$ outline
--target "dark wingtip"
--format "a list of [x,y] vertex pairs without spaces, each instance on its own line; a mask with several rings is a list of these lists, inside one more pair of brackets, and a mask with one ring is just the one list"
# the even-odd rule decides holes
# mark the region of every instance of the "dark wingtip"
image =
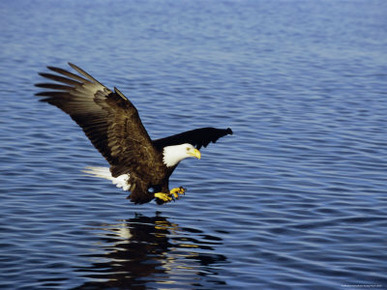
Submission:
[[232,135],[233,135],[233,130],[232,132],[231,128],[227,128],[226,131],[227,134]]
[[51,99],[46,97],[46,98],[39,99],[39,102],[50,103],[50,101],[53,101]]
[[56,67],[52,66],[47,66],[46,65],[47,69],[54,71],[57,69]]

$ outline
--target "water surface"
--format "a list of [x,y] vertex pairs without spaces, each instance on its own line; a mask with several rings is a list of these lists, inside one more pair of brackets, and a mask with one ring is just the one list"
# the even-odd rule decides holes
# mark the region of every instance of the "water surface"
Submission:
[[[0,287],[9,289],[182,288],[346,289],[360,287],[387,288],[386,220],[387,142],[387,29],[385,1],[105,1],[33,1],[18,0],[0,2],[1,49],[0,94],[0,234]],[[171,179],[171,186],[187,186],[188,193],[177,202],[162,206],[153,203],[141,206],[134,205],[125,200],[126,194],[107,182],[81,175],[80,170],[86,166],[106,166],[105,162],[70,118],[55,108],[37,101],[33,84],[42,81],[37,74],[45,65],[66,66],[67,60],[77,64],[109,87],[117,86],[138,108],[142,119],[151,136],[157,138],[198,127],[211,126],[233,129],[234,134],[202,150],[202,160],[184,160]]]

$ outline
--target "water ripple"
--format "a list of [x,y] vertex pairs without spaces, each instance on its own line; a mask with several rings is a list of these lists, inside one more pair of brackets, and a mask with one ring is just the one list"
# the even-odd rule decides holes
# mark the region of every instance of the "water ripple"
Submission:
[[[0,44],[3,69],[0,73],[0,233],[0,288],[17,289],[171,288],[318,289],[342,289],[356,286],[386,288],[387,176],[387,129],[386,125],[387,105],[385,3],[381,1],[334,2],[330,1],[282,1],[280,7],[273,2],[253,1],[129,1],[57,2],[17,0],[0,2],[2,34]],[[80,170],[86,166],[107,166],[105,162],[70,118],[55,108],[37,101],[33,84],[42,80],[37,74],[46,65],[64,66],[68,60],[78,64],[110,87],[116,86],[132,100],[151,136],[156,138],[201,126],[232,127],[234,134],[203,150],[201,161],[188,160],[182,163],[171,178],[171,185],[188,187],[188,193],[175,203],[159,207],[154,204],[139,206],[128,203],[125,194],[107,182],[81,175]]]

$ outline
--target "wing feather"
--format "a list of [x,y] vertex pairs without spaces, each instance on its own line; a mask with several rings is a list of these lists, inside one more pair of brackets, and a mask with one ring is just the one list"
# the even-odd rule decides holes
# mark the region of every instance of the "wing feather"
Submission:
[[210,142],[214,143],[220,138],[225,136],[229,134],[232,135],[233,133],[230,128],[224,129],[219,129],[208,127],[204,128],[201,128],[188,131],[167,137],[159,139],[153,141],[155,147],[160,149],[166,146],[176,145],[186,143],[190,143],[198,149],[200,149],[202,146],[207,147]]
[[92,143],[111,165],[110,169],[113,177],[129,172],[135,176],[144,176],[155,167],[161,168],[162,164],[153,145],[151,140],[140,119],[137,109],[118,89],[111,91],[86,72],[73,64],[68,64],[81,75],[77,75],[60,68],[50,66],[48,69],[58,74],[44,73],[39,75],[58,83],[49,83],[37,84],[38,87],[50,89],[35,95],[45,97],[41,101],[47,102],[59,108],[68,114],[83,130]]
[[47,68],[57,73],[65,76],[71,79],[79,81],[80,83],[84,83],[86,81],[85,79],[78,75],[65,70],[64,69],[51,66],[48,66]]

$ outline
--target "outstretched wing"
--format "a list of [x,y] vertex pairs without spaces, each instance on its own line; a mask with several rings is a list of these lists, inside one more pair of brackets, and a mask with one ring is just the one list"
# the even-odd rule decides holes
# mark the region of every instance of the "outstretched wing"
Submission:
[[78,75],[56,67],[47,67],[56,74],[40,72],[40,75],[55,82],[35,84],[36,86],[50,90],[35,94],[46,98],[40,100],[56,106],[68,114],[83,130],[92,143],[111,165],[110,169],[113,177],[129,172],[133,173],[138,176],[142,176],[145,172],[149,172],[158,161],[156,157],[156,151],[152,144],[151,140],[141,121],[137,110],[131,102],[116,88],[112,91],[103,85],[87,73],[73,64],[68,64],[81,75]]
[[185,132],[167,137],[159,139],[153,141],[154,146],[160,150],[162,148],[166,146],[176,145],[185,143],[189,143],[199,149],[203,146],[206,147],[211,142],[215,143],[218,139],[225,136],[229,134],[232,135],[233,133],[230,128],[224,129],[219,129],[209,127],[205,128],[201,128]]

